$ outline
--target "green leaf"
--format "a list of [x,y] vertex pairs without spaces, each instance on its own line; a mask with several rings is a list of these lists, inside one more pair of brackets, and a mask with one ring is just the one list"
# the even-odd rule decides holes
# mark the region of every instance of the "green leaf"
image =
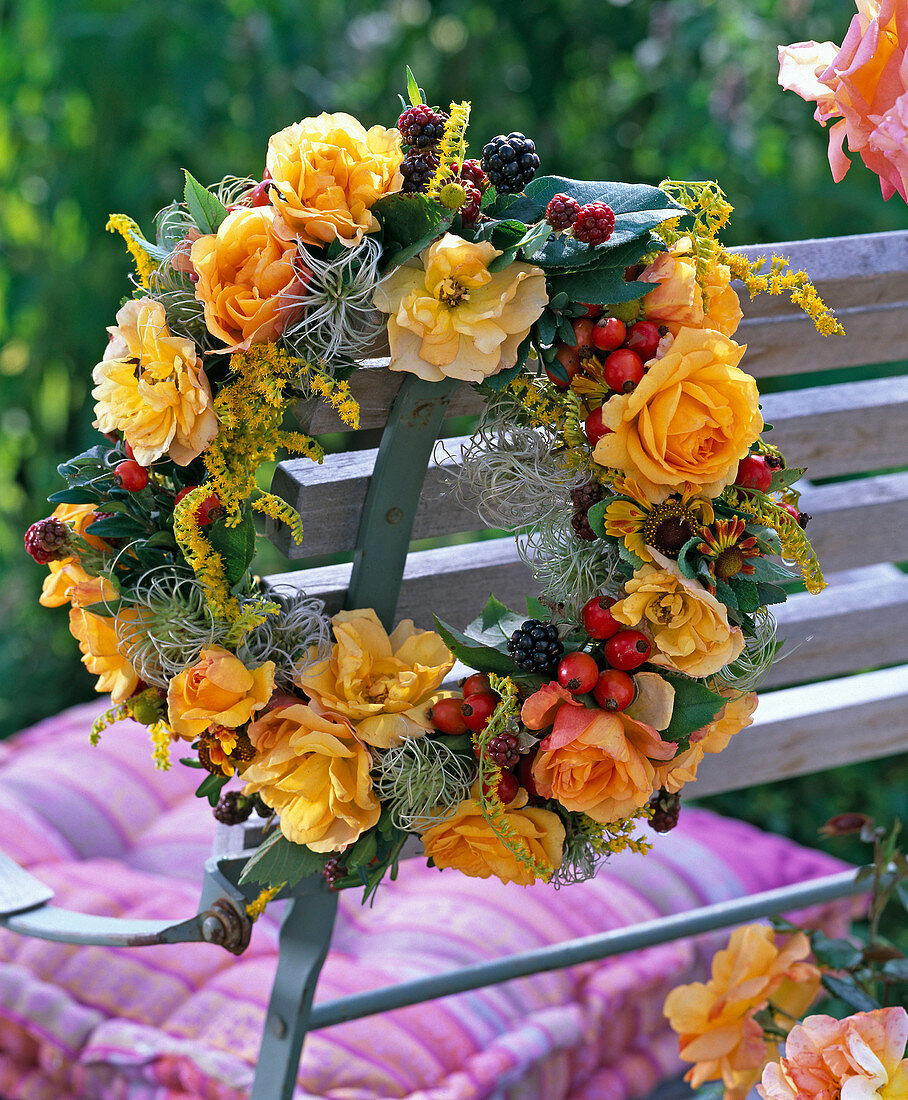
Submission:
[[528,222],[540,220],[544,215],[547,204],[557,194],[562,193],[571,196],[582,205],[597,201],[606,202],[618,216],[643,211],[660,212],[664,214],[663,220],[684,215],[689,212],[658,188],[647,185],[600,181],[580,181],[558,176],[542,176],[535,179],[525,188],[524,195],[508,206],[509,215]]
[[295,844],[285,838],[282,833],[276,831],[263,842],[246,864],[239,879],[240,885],[250,882],[273,887],[285,882],[288,887],[293,886],[303,878],[321,872],[328,857],[326,854],[319,854],[302,845]]
[[773,493],[790,486],[804,476],[807,468],[787,467],[782,469],[774,470],[768,492]]
[[510,609],[495,597],[491,595],[480,615],[465,627],[465,635],[473,640],[498,649],[502,652],[506,652],[506,643],[515,630],[519,628],[526,619],[526,615],[521,615]]
[[745,575],[739,574],[730,578],[728,583],[734,592],[738,609],[747,614],[753,613],[761,606],[761,602],[756,583]]
[[451,224],[453,213],[444,211],[423,194],[397,192],[380,199],[370,208],[381,224],[384,253],[382,262],[383,270],[389,270],[404,263],[426,247]]
[[726,699],[709,689],[701,682],[676,673],[659,670],[661,674],[675,690],[674,706],[671,721],[667,729],[661,733],[662,739],[680,743],[686,741],[690,734],[709,724],[726,704]]
[[69,503],[73,504],[96,503],[102,495],[89,489],[79,487],[60,490],[52,494],[47,498],[50,503]]
[[751,576],[755,583],[774,584],[783,583],[793,579],[794,573],[781,563],[765,557],[755,557],[748,560],[753,568]]
[[188,171],[184,169],[185,180],[184,197],[189,213],[199,230],[204,234],[216,233],[218,228],[227,216],[228,212],[226,208],[214,194],[200,184]]
[[519,346],[517,359],[514,365],[483,380],[482,385],[494,393],[502,392],[510,383],[525,367],[531,346],[531,339],[529,334]]
[[593,261],[576,272],[565,274],[551,274],[547,283],[551,295],[566,293],[573,302],[590,302],[598,304],[607,304],[630,301],[640,297],[656,284],[625,281],[624,270],[638,261],[644,253],[662,244],[649,234],[642,238],[633,240],[604,254],[593,254]]
[[894,958],[885,962],[881,969],[882,974],[890,978],[900,981],[908,982],[908,958]]
[[822,984],[831,994],[853,1009],[860,1011],[871,1011],[881,1008],[880,1004],[871,996],[858,987],[852,980],[837,977],[824,973],[821,977]]
[[255,554],[255,527],[251,509],[246,508],[241,523],[235,527],[227,527],[223,518],[213,522],[207,531],[208,538],[214,550],[218,552],[224,560],[226,577],[231,587],[242,580]]
[[721,1080],[710,1082],[694,1091],[692,1095],[697,1100],[723,1100],[725,1093],[725,1085]]
[[715,582],[715,593],[716,597],[729,608],[736,611],[739,609],[736,590],[728,583],[716,577]]
[[819,962],[836,970],[842,970],[856,965],[861,961],[863,954],[862,949],[845,938],[830,938],[820,931],[816,931],[810,934],[811,945],[813,953]]
[[408,97],[412,106],[422,105],[423,101],[420,88],[409,66],[406,66],[406,77]]
[[367,866],[378,853],[378,837],[375,829],[371,829],[358,839],[352,847],[345,852],[344,862],[350,871]]
[[903,879],[896,884],[895,891],[896,895],[905,909],[908,912],[908,879]]
[[210,773],[202,781],[195,792],[196,797],[206,797],[212,806],[217,805],[221,790],[228,781],[229,777],[223,775]]
[[149,527],[130,516],[122,513],[104,517],[90,524],[85,530],[92,535],[103,538],[135,538],[145,535]]
[[500,674],[509,674],[513,672],[514,666],[510,658],[496,648],[479,642],[435,617],[437,629],[444,642],[457,658],[472,669],[482,672],[492,672]]
[[573,347],[577,346],[577,337],[570,321],[563,315],[558,318],[557,327],[557,336],[563,342]]
[[787,602],[787,594],[784,589],[776,585],[763,583],[757,583],[757,597],[761,606]]
[[543,621],[547,620],[549,616],[549,609],[535,597],[527,595],[526,600],[527,612],[529,617],[539,619]]
[[536,334],[540,343],[544,345],[550,345],[554,343],[557,330],[558,316],[549,309],[545,309],[535,324]]

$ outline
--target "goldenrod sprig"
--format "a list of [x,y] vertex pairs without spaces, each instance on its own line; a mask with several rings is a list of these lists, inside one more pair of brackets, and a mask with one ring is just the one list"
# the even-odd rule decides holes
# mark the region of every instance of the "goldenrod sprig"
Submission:
[[[741,255],[719,248],[721,261],[727,264],[733,276],[743,282],[752,299],[758,292],[773,295],[788,293],[792,302],[811,317],[818,332],[823,336],[844,335],[844,330],[829,307],[823,302],[806,273],[802,270],[793,271],[787,258],[774,254],[769,262],[766,256],[761,256],[752,261]],[[765,270],[768,261],[769,268]]]
[[460,103],[450,103],[449,116],[438,150],[439,164],[426,190],[428,197],[437,200],[444,185],[455,180],[466,157],[467,148],[466,133],[469,123],[471,104],[465,101]]

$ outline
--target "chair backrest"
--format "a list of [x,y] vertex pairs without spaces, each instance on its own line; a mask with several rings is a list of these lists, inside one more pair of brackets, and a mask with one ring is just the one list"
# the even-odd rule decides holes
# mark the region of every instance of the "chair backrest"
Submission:
[[[753,729],[702,765],[696,794],[708,794],[896,752],[908,744],[908,576],[895,564],[905,557],[908,512],[908,365],[877,369],[908,357],[908,232],[880,234],[740,248],[749,258],[780,253],[808,272],[822,297],[835,309],[846,330],[846,337],[820,338],[809,319],[785,297],[762,296],[742,304],[746,314],[735,338],[749,345],[744,365],[767,390],[762,400],[764,418],[790,465],[809,467],[800,506],[813,517],[808,530],[830,584],[819,597],[797,592],[778,610],[779,636],[786,640],[787,656],[772,667],[763,687],[783,689],[764,694]],[[432,612],[460,627],[476,615],[491,592],[515,608],[535,589],[531,572],[519,557],[513,537],[489,538],[474,514],[444,490],[461,451],[453,420],[481,412],[482,400],[464,384],[451,393],[441,430],[448,458],[438,452],[429,462],[413,525],[396,615],[430,628]],[[280,464],[272,488],[300,511],[305,539],[298,547],[280,530],[272,536],[281,550],[304,568],[268,578],[323,597],[332,611],[342,607],[351,575],[351,564],[305,568],[313,557],[363,550],[360,520],[378,450],[368,449],[329,455],[320,467],[300,460]],[[387,371],[388,359],[375,359],[352,376],[352,388],[361,408],[361,431],[386,425],[403,376]],[[331,410],[318,410],[310,430],[317,434],[345,430]],[[457,544],[420,549],[419,541],[454,537]]]

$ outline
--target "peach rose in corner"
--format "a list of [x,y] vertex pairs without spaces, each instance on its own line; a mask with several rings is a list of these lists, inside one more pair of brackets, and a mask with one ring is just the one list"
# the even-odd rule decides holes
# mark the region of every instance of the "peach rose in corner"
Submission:
[[884,200],[897,193],[908,202],[908,9],[903,0],[856,0],[857,14],[853,16],[841,48],[830,42],[803,42],[779,47],[779,85],[818,105],[814,117],[823,127],[831,119],[841,116],[829,130],[828,158],[835,182],[842,181],[851,164],[842,147],[847,137],[850,152],[859,154],[867,167],[879,177]]
[[653,503],[660,503],[674,492],[700,494],[712,499],[735,480],[739,460],[745,456],[763,428],[756,381],[737,366],[746,349],[715,330],[681,328],[663,358],[652,361],[646,374],[632,393],[615,395],[603,407],[603,422],[612,430],[597,443],[592,456],[599,465],[617,469],[634,478]]
[[786,1040],[784,1057],[765,1066],[757,1092],[766,1100],[809,1100],[841,1097],[845,1100],[904,1100],[908,1095],[908,1061],[905,1057],[908,1038],[908,1014],[904,1007],[889,1007],[867,1012],[860,1012],[841,1020],[824,1015],[809,1016],[791,1030]]
[[401,190],[403,178],[399,170],[403,157],[398,130],[374,126],[367,131],[353,115],[323,113],[287,127],[269,139],[265,165],[274,185],[270,192],[271,202],[287,226],[307,245],[326,246],[336,240],[348,247],[359,244],[365,234],[376,232],[380,223],[370,211],[379,198]]
[[392,370],[409,371],[430,382],[449,377],[476,383],[516,364],[518,348],[547,303],[545,276],[540,268],[516,261],[496,273],[488,270],[489,264],[501,253],[488,242],[469,242],[449,232],[414,259],[397,269],[380,284],[373,297],[376,308],[389,315],[388,326]]
[[453,666],[454,657],[436,632],[415,629],[412,620],[403,620],[389,636],[372,608],[340,612],[332,618],[335,644],[329,657],[312,663],[295,679],[295,684],[306,693],[317,711],[343,715],[353,723],[357,736],[368,745],[384,749],[409,737],[424,735],[431,725],[427,712],[444,678]]
[[196,663],[172,679],[168,689],[168,722],[175,733],[190,741],[214,724],[232,728],[243,725],[268,702],[274,687],[274,662],[268,661],[254,669],[249,669],[232,653],[220,646],[211,646],[203,649]]
[[264,801],[280,815],[280,829],[287,839],[321,853],[343,850],[377,822],[382,808],[372,789],[370,754],[356,737],[350,722],[340,715],[318,712],[301,702],[268,710],[248,727],[248,735],[258,754],[243,772],[245,794],[259,793]]
[[694,1064],[685,1077],[695,1089],[707,1081],[721,1079],[726,1087],[725,1100],[743,1100],[757,1080],[767,1059],[773,1057],[776,1049],[765,1042],[762,1028],[753,1017],[771,1002],[785,1014],[776,1016],[778,1026],[784,1027],[786,1018],[799,1016],[808,1009],[820,991],[820,975],[816,967],[803,961],[809,955],[809,942],[802,931],[791,936],[781,948],[776,945],[774,931],[767,926],[754,924],[733,931],[727,947],[713,956],[711,980],[676,987],[667,997],[663,1010],[673,1030],[678,1033],[681,1058]]
[[191,262],[199,277],[194,296],[203,303],[205,320],[209,332],[227,345],[222,351],[246,350],[251,344],[269,342],[279,336],[302,308],[309,273],[301,261],[295,240],[283,241],[275,231],[275,219],[272,208],[240,208],[227,215],[215,234],[202,235],[191,246]]
[[82,662],[89,672],[99,677],[95,686],[96,692],[110,692],[112,704],[120,704],[132,695],[139,684],[140,678],[123,653],[117,630],[117,623],[136,619],[138,614],[134,609],[125,609],[116,617],[100,616],[74,606],[69,614],[69,628],[83,655]]
[[758,699],[756,692],[736,694],[729,687],[719,690],[728,700],[725,706],[711,723],[690,735],[691,744],[698,744],[705,753],[717,754],[724,750],[733,736],[752,725]]
[[613,618],[627,626],[640,628],[651,637],[655,651],[650,658],[650,663],[696,677],[709,676],[736,659],[745,647],[741,628],[729,624],[726,607],[697,581],[684,577],[676,563],[653,550],[656,563],[643,565],[625,585],[626,596],[610,608]]
[[[440,868],[452,867],[471,877],[488,878],[493,875],[505,883],[512,882],[526,886],[535,881],[535,876],[499,838],[484,815],[480,801],[473,798],[460,803],[450,817],[429,829],[421,837],[426,855]],[[553,871],[561,865],[565,833],[561,820],[555,813],[541,808],[527,807],[527,793],[521,789],[516,799],[505,807],[505,821],[512,834],[524,842],[532,859]]]
[[101,432],[121,431],[140,464],[147,466],[166,453],[177,465],[185,466],[205,450],[218,433],[218,423],[206,374],[192,340],[170,334],[163,305],[150,298],[128,301],[116,314],[117,326],[107,329],[112,336],[102,360],[93,370],[96,421],[92,425]]
[[552,732],[540,744],[532,769],[533,779],[542,798],[556,798],[566,809],[585,813],[599,823],[608,823],[620,820],[645,804],[652,794],[655,769],[652,761],[672,759],[677,750],[677,745],[662,740],[653,728],[620,712],[587,709],[555,682],[544,686],[525,701],[520,718],[529,729],[543,729],[552,724]]
[[660,254],[638,277],[639,282],[661,284],[644,295],[643,304],[646,320],[666,326],[674,336],[681,327],[713,329],[730,338],[734,334],[743,316],[737,294],[730,285],[730,269],[713,258],[706,279],[707,305],[705,309],[703,295],[697,281],[696,257],[692,253],[692,240],[688,235],[677,241],[669,250]]

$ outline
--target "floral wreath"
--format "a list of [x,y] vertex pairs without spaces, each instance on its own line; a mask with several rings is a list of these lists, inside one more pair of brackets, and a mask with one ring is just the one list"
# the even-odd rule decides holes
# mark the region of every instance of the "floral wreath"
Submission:
[[[68,487],[50,496],[56,511],[26,533],[26,548],[48,571],[40,603],[70,606],[70,629],[111,708],[94,725],[92,741],[123,716],[149,725],[156,766],[167,769],[175,743],[190,753],[180,762],[207,772],[198,789],[224,822],[267,816],[266,837],[244,873],[270,897],[307,874],[323,872],[331,885],[377,887],[415,833],[433,865],[525,884],[584,880],[611,851],[647,851],[642,823],[664,832],[677,821],[679,789],[751,721],[759,683],[779,648],[771,608],[797,573],[811,592],[825,583],[803,529],[794,468],[763,438],[757,383],[738,366],[745,349],[732,339],[742,315],[732,277],[751,291],[789,292],[825,335],[842,331],[806,277],[778,257],[752,262],[725,250],[717,238],[732,210],[716,183],[665,182],[659,187],[539,176],[534,143],[518,132],[491,138],[478,161],[466,158],[470,103],[431,108],[408,70],[409,99],[395,129],[367,128],[348,114],[324,114],[293,124],[269,139],[262,180],[229,177],[209,190],[187,173],[183,197],[157,214],[153,242],[125,215],[110,217],[136,262],[135,290],[118,311],[103,358],[93,369],[96,426],[105,440],[59,467]],[[354,429],[360,413],[347,380],[364,352],[386,329],[393,370],[475,384],[486,408],[465,452],[455,489],[492,526],[513,529],[541,587],[524,616],[492,600],[467,629],[418,630],[407,620],[388,633],[370,608],[327,615],[322,602],[298,592],[268,591],[252,571],[256,511],[302,535],[295,509],[258,486],[256,472],[280,450],[322,461],[318,440],[283,423],[296,402],[320,398]],[[457,657],[473,671],[457,690],[442,687]]]

